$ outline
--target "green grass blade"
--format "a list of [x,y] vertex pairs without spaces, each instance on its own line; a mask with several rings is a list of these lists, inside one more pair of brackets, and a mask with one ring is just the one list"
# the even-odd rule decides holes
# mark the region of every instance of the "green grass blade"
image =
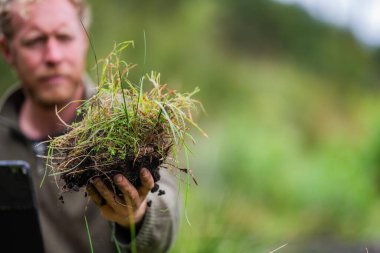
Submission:
[[87,233],[90,246],[90,252],[93,253],[94,253],[93,245],[90,232],[88,222],[85,214],[84,216],[86,228]]
[[184,197],[185,201],[184,205],[185,209],[185,215],[187,223],[191,226],[191,223],[188,214],[187,209],[188,211],[188,197],[190,185],[191,180],[190,177],[191,177],[190,172],[190,166],[189,157],[187,149],[184,150],[185,154],[186,164],[188,171],[186,175],[186,180],[185,195]]
[[146,65],[147,51],[147,46],[146,33],[144,29],[143,33],[144,37],[144,61],[143,59],[144,66]]

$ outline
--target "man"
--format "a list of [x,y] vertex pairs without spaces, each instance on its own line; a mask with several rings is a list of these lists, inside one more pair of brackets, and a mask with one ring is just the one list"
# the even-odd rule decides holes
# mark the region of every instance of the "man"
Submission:
[[[65,106],[71,101],[78,101],[89,97],[91,93],[89,82],[84,73],[88,42],[83,24],[86,26],[88,11],[85,0],[3,0],[1,4],[0,17],[0,26],[2,33],[0,43],[5,60],[15,71],[20,81],[20,85],[13,89],[4,97],[0,111],[0,160],[24,160],[30,163],[38,207],[45,252],[90,252],[90,247],[84,219],[87,216],[94,252],[114,252],[116,248],[131,250],[130,219],[134,221],[136,229],[136,243],[138,252],[166,252],[173,241],[178,223],[177,193],[176,184],[167,172],[162,170],[160,187],[167,193],[162,196],[149,193],[154,184],[152,176],[147,169],[142,169],[140,175],[142,186],[138,190],[121,174],[115,176],[113,180],[123,194],[123,201],[128,205],[121,205],[115,201],[113,192],[99,179],[95,179],[92,187],[88,189],[92,202],[86,201],[84,194],[74,193],[64,195],[65,204],[58,202],[59,190],[50,178],[39,188],[45,169],[42,159],[36,157],[45,152],[42,145],[34,145],[52,136],[56,136],[66,131],[56,114],[56,110]],[[77,104],[72,102],[60,114],[60,118],[69,123],[75,121]],[[146,204],[149,198],[150,207]]]

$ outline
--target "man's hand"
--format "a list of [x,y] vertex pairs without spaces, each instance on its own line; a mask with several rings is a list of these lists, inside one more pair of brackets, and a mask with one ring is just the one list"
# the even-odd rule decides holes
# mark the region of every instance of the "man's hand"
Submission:
[[102,216],[107,220],[115,222],[128,229],[132,222],[139,223],[144,216],[147,206],[147,202],[146,198],[149,192],[154,187],[154,180],[148,169],[142,168],[140,172],[140,178],[143,185],[137,190],[123,175],[119,174],[115,175],[113,179],[115,184],[123,194],[121,197],[116,195],[115,192],[108,188],[104,182],[99,178],[94,178],[92,186],[91,184],[87,186],[87,190],[91,198],[100,208]]

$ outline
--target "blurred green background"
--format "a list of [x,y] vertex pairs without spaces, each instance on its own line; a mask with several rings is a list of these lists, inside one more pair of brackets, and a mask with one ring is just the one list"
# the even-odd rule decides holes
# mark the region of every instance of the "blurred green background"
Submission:
[[[365,252],[366,247],[376,253],[376,243],[380,238],[380,85],[380,54],[377,48],[367,48],[355,40],[351,33],[314,20],[302,10],[292,5],[284,5],[267,0],[162,0],[158,1],[92,0],[93,22],[91,34],[97,58],[104,58],[116,42],[134,39],[135,47],[126,53],[127,61],[139,64],[132,74],[137,77],[152,70],[160,71],[162,81],[181,91],[192,91],[197,85],[202,91],[195,96],[203,103],[208,115],[200,113],[196,116],[199,124],[209,135],[208,140],[194,131],[197,143],[192,149],[190,164],[199,186],[192,185],[188,193],[187,214],[191,224],[187,223],[183,212],[180,231],[171,253],[247,252],[269,252],[285,244],[278,252]],[[1,94],[16,79],[5,63],[1,61]],[[94,54],[89,52],[89,70],[94,66]]]

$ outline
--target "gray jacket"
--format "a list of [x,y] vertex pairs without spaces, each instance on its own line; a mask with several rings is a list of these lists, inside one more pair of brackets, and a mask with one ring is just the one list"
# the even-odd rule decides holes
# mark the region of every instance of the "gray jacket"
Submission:
[[[101,216],[98,208],[86,198],[84,192],[63,193],[64,203],[59,200],[60,192],[56,185],[53,177],[46,178],[41,188],[39,186],[44,173],[45,167],[41,158],[37,158],[36,154],[40,152],[41,145],[36,146],[19,131],[18,124],[18,119],[21,106],[25,98],[19,86],[9,91],[3,98],[0,108],[0,160],[25,160],[31,165],[32,177],[37,202],[45,252],[52,253],[79,253],[90,252],[90,246],[87,234],[84,215],[87,218],[94,252],[105,253],[118,251],[116,247],[126,252],[130,252],[130,242],[128,242],[129,232],[124,230],[112,223],[108,222]],[[148,208],[141,226],[136,237],[137,252],[141,253],[146,252],[168,252],[177,232],[179,216],[177,183],[174,176],[164,169],[161,169],[160,188],[164,190],[165,194],[161,196],[150,193],[147,198],[152,201]],[[90,80],[84,79],[86,84],[86,97],[90,95]]]

